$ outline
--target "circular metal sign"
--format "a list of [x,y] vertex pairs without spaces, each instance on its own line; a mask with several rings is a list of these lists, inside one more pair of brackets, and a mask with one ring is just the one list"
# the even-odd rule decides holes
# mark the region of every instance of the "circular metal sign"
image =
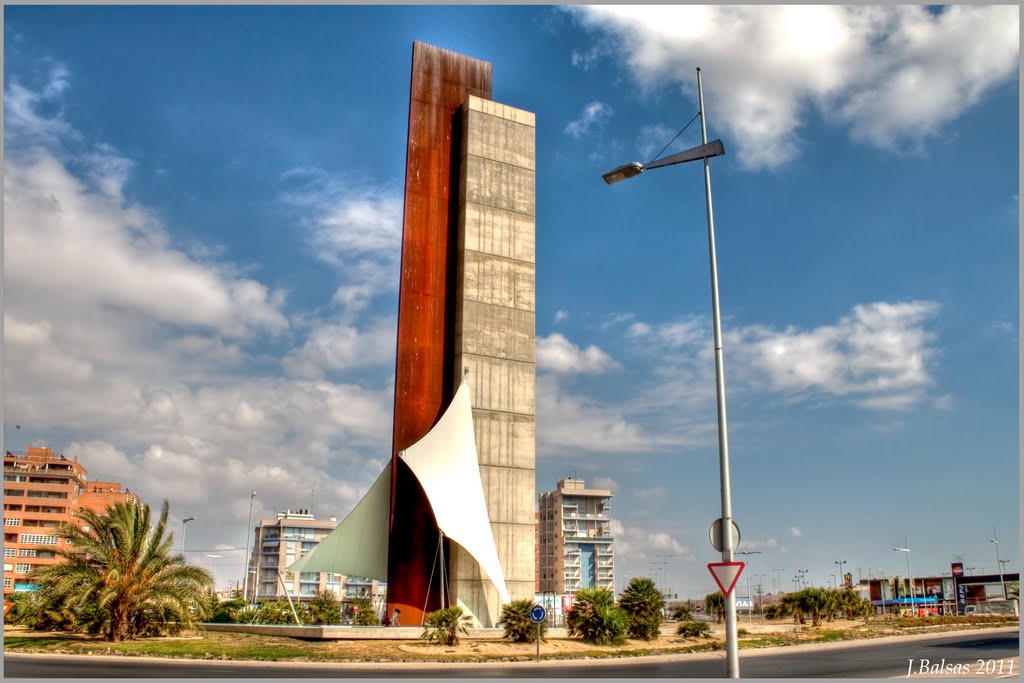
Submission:
[[[709,536],[711,544],[717,551],[722,552],[726,550],[724,546],[722,518],[718,518],[709,529]],[[733,519],[731,526],[732,528],[732,547],[728,550],[733,550],[739,546],[740,538],[740,530]]]
[[547,616],[545,607],[539,604],[534,604],[530,611],[530,617],[532,622],[539,624],[545,621]]

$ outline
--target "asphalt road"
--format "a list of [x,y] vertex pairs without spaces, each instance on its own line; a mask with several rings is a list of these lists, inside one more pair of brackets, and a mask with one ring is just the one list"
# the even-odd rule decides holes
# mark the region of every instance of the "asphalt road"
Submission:
[[[435,664],[431,665],[280,664],[147,659],[125,657],[71,656],[4,654],[4,678],[329,678],[456,678],[725,678],[726,668],[723,652],[682,655],[620,659],[612,661],[565,661],[542,663]],[[992,661],[994,666],[1019,655],[1019,631],[996,630],[920,637],[907,637],[812,646],[797,646],[758,651],[744,650],[739,653],[742,678],[791,678],[814,677],[863,678],[902,677],[920,671],[922,659],[932,666],[939,664],[969,666],[972,672]],[[1020,678],[1020,670],[1014,670],[1012,678]]]

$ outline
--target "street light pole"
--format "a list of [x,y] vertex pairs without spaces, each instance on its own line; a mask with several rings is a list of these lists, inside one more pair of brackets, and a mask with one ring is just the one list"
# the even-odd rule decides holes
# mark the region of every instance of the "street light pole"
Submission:
[[[744,569],[747,576],[746,582],[747,584],[747,598],[752,599],[750,591],[750,569],[747,557],[752,554],[762,554],[762,551],[737,551],[737,554],[743,555],[747,564]],[[752,605],[748,611],[748,621],[752,622]]]
[[[191,521],[195,521],[196,517],[190,517],[186,516],[182,521],[182,533],[181,548],[180,553],[184,558],[185,536],[186,524]],[[185,513],[187,516],[187,507]]]
[[786,568],[773,568],[772,571],[776,572],[775,585],[776,583],[776,589],[779,593],[783,592],[781,581],[781,572],[786,570]]
[[[645,170],[703,158],[710,270],[715,364],[721,498],[722,562],[733,562],[734,547],[738,539],[733,538],[733,523],[729,466],[723,355],[713,211],[710,175],[709,157],[724,154],[724,148],[719,139],[708,144],[705,111],[700,67],[697,67],[697,79],[702,146],[678,153],[646,165],[634,162],[617,167],[603,176],[606,183],[611,184],[639,175]],[[731,590],[725,598],[727,669],[727,677],[739,678],[739,668],[735,594]]]
[[246,532],[246,545],[245,556],[243,560],[244,575],[243,578],[243,597],[249,605],[248,592],[249,560],[249,544],[252,526],[252,511],[253,503],[256,493],[253,489],[250,499],[249,514]]
[[907,553],[906,557],[907,563],[907,571],[910,582],[911,604],[912,614],[916,614],[916,594],[912,572],[910,566],[910,549],[907,541],[907,537],[905,537],[905,546],[892,548],[895,551],[903,552]]
[[[843,582],[845,588],[845,577],[843,571],[843,566],[848,562],[844,560],[842,561],[834,561],[835,564],[839,565],[839,574],[838,579]],[[838,589],[838,581],[836,586]]]
[[1004,579],[1003,566],[999,551],[999,543],[996,536],[996,528],[993,524],[993,538],[989,541],[995,544],[995,547],[997,559],[997,566],[999,573],[1003,600],[1006,600],[1007,596]]

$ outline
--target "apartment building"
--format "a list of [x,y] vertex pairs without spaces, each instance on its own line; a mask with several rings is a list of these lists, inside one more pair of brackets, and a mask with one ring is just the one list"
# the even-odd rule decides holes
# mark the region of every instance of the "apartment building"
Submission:
[[596,587],[614,590],[614,567],[613,538],[610,527],[611,491],[602,489],[587,489],[583,479],[567,478],[557,482],[556,490],[539,494],[538,544],[539,591],[552,591],[561,595],[572,595],[581,588]]
[[386,584],[368,578],[335,573],[303,572],[287,572],[286,568],[311,550],[339,524],[337,518],[317,519],[305,508],[295,511],[287,510],[277,514],[276,519],[263,519],[254,530],[255,540],[249,563],[250,579],[248,593],[250,600],[285,600],[286,595],[282,584],[286,584],[288,593],[292,599],[310,599],[322,590],[331,590],[342,600],[350,600],[361,597],[379,598],[383,594]]
[[4,459],[4,594],[37,589],[27,579],[28,573],[36,566],[54,564],[60,561],[57,551],[65,543],[54,534],[60,523],[74,520],[76,512],[87,509],[102,512],[112,503],[130,501],[138,503],[140,499],[117,482],[89,482],[86,468],[79,463],[76,457],[70,460],[63,455],[56,455],[51,447],[29,445],[23,454],[6,453]]

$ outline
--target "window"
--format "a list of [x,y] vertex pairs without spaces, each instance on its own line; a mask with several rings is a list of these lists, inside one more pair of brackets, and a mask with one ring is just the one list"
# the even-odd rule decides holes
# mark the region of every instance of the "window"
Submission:
[[58,542],[58,538],[52,535],[34,534],[23,534],[25,533],[19,535],[18,543],[49,545],[56,545]]
[[12,583],[12,579],[10,578],[5,578],[4,581],[4,588],[8,588],[11,587]]
[[17,563],[15,569],[15,573],[27,573],[31,570],[31,565],[27,563]]
[[[36,549],[18,549],[18,557],[36,557]],[[5,551],[6,554],[6,548]]]
[[15,549],[11,548],[5,548],[4,551],[4,557],[6,558],[15,556]]

